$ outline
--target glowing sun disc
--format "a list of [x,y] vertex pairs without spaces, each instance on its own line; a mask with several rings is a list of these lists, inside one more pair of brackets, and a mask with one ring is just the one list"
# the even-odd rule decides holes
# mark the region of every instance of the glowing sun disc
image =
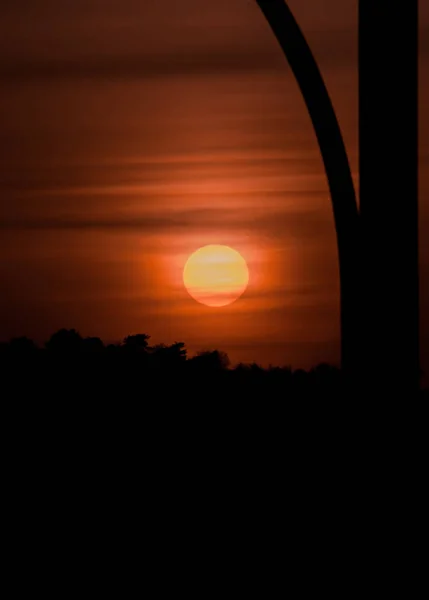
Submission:
[[245,259],[235,250],[225,245],[208,245],[199,249],[188,258],[183,273],[183,280],[185,287],[192,298],[201,303],[211,307],[221,307],[231,304],[241,296],[248,286],[249,278],[248,268]]

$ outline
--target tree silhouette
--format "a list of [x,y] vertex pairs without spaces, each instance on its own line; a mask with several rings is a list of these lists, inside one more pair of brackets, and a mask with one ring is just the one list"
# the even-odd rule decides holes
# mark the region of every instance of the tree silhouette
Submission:
[[219,371],[226,370],[230,364],[230,360],[228,356],[225,352],[217,350],[205,350],[197,353],[195,357],[190,360],[191,366],[199,369],[203,371]]
[[[187,398],[193,395],[200,400],[225,398],[270,399],[281,400],[308,397],[324,400],[334,397],[350,398],[350,389],[345,384],[342,371],[334,366],[322,363],[307,371],[300,369],[294,370],[290,367],[263,367],[256,363],[242,364],[232,367],[228,355],[219,349],[201,351],[189,358],[184,342],[175,342],[171,345],[161,344],[149,346],[150,335],[136,334],[125,337],[123,343],[105,345],[101,339],[96,337],[83,337],[74,329],[60,329],[50,337],[44,348],[38,348],[32,340],[25,337],[15,338],[6,343],[0,343],[1,363],[4,388],[12,390],[15,395],[38,396],[51,393],[57,400],[72,396],[74,401],[84,395],[93,400],[100,398],[116,402],[123,400],[141,403],[149,399],[166,398],[174,399]],[[421,391],[420,398],[427,398],[427,392]]]
[[25,337],[20,337],[11,339],[8,345],[8,352],[19,355],[33,355],[37,351],[37,347],[35,343],[30,339],[24,336]]
[[82,351],[88,353],[101,353],[104,349],[104,344],[100,338],[96,337],[89,337],[82,340]]
[[46,349],[51,353],[56,354],[77,354],[82,348],[82,338],[78,332],[74,329],[61,329],[53,334],[45,345]]
[[164,344],[160,344],[150,348],[151,364],[154,368],[175,369],[182,367],[187,359],[187,351],[183,342],[176,342],[169,346]]
[[146,354],[148,347],[148,341],[150,338],[150,336],[146,334],[136,334],[125,337],[123,343],[123,349],[129,353]]

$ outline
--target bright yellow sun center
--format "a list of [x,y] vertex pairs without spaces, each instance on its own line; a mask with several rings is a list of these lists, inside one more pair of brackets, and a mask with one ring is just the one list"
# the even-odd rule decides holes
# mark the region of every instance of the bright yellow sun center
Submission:
[[186,263],[183,274],[184,285],[191,296],[200,303],[213,307],[219,307],[229,305],[240,297],[247,287],[249,280],[249,274],[246,262],[238,252],[228,246],[218,245],[209,245],[199,249],[190,256]]

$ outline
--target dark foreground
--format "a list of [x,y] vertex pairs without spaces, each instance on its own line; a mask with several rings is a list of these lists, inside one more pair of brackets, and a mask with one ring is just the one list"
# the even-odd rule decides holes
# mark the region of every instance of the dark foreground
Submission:
[[[305,398],[311,400],[354,399],[371,400],[371,391],[359,392],[358,385],[349,385],[338,368],[325,364],[319,365],[309,371],[297,370],[287,367],[262,368],[256,364],[231,367],[227,355],[220,350],[205,350],[189,359],[184,342],[178,342],[168,346],[163,344],[150,346],[147,334],[128,335],[120,344],[106,346],[99,338],[83,338],[74,330],[62,330],[54,333],[42,348],[26,338],[15,339],[0,346],[0,365],[5,401],[53,400],[63,404],[83,402],[125,404],[129,402],[149,405],[160,401],[195,400],[203,403],[233,401],[236,406],[244,402],[263,401],[274,402]],[[421,398],[428,398],[428,392],[421,392]]]

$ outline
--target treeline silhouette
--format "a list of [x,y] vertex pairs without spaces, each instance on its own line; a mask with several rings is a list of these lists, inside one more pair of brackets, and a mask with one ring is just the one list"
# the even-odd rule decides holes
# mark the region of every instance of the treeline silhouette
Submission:
[[150,335],[142,333],[127,336],[120,344],[106,344],[98,337],[83,337],[74,329],[61,329],[53,334],[41,348],[30,339],[25,337],[16,338],[0,345],[1,362],[7,375],[15,377],[14,391],[29,385],[35,389],[41,386],[46,390],[52,388],[63,394],[78,390],[81,394],[90,393],[110,395],[114,393],[131,393],[141,398],[160,395],[174,396],[192,394],[204,397],[216,394],[237,396],[258,394],[280,396],[307,393],[338,393],[341,389],[341,374],[338,369],[326,364],[321,364],[308,372],[287,367],[277,367],[263,368],[257,364],[240,364],[232,368],[228,355],[219,349],[203,350],[189,358],[185,342],[176,342],[170,345],[162,344],[150,345]]
[[98,399],[130,398],[138,400],[187,397],[208,398],[289,398],[306,396],[323,399],[341,396],[346,390],[344,379],[340,370],[328,364],[320,364],[308,371],[276,366],[264,368],[257,364],[239,364],[232,368],[228,355],[219,349],[203,350],[190,357],[184,342],[150,345],[150,335],[143,333],[126,336],[120,344],[106,344],[98,337],[83,337],[74,329],[59,329],[41,347],[27,337],[18,337],[0,345],[0,358],[3,375],[2,379],[9,395],[13,396],[51,394],[59,396],[90,397]]

